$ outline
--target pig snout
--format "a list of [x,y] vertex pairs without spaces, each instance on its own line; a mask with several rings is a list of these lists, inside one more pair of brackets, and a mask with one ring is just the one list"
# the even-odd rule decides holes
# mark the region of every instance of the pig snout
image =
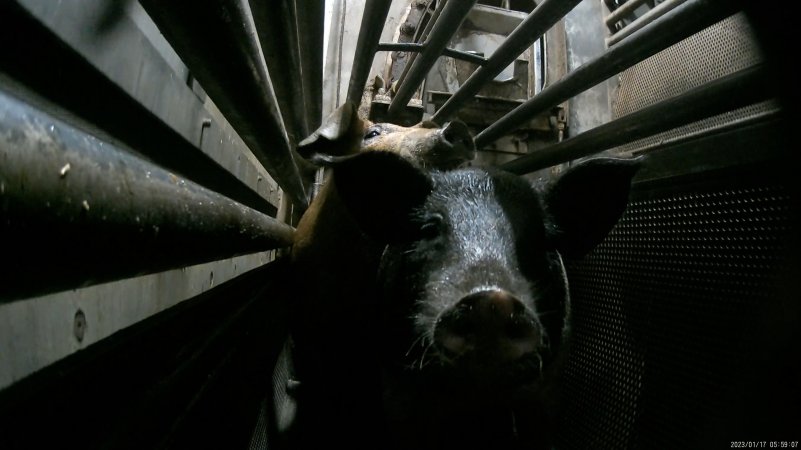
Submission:
[[525,307],[523,303],[508,292],[501,290],[486,290],[468,295],[441,315],[435,326],[433,341],[447,360],[476,359],[487,364],[500,364],[511,363],[536,353],[540,344],[542,332],[538,321]]
[[457,120],[448,123],[441,129],[437,133],[435,146],[437,155],[442,161],[438,162],[440,166],[446,167],[450,165],[457,166],[463,162],[471,160],[475,157],[475,147],[473,139],[466,124]]

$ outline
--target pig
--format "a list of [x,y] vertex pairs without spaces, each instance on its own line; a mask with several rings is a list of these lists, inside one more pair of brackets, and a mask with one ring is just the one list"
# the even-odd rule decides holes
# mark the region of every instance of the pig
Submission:
[[316,131],[298,144],[298,152],[303,158],[310,159],[315,155],[340,156],[350,155],[365,151],[380,150],[394,152],[423,167],[442,169],[455,168],[475,158],[475,147],[468,128],[463,122],[456,120],[447,123],[442,127],[433,122],[424,121],[412,127],[405,127],[389,123],[374,123],[359,117],[356,106],[352,102],[347,102],[331,114]]
[[447,171],[428,171],[390,152],[368,152],[349,157],[325,159],[334,167],[331,183],[339,202],[372,247],[369,252],[346,247],[325,264],[345,266],[367,255],[358,265],[359,273],[327,280],[327,303],[328,323],[312,326],[297,347],[301,387],[298,408],[299,425],[305,425],[299,448],[341,444],[353,448],[443,449],[454,448],[550,448],[553,412],[558,405],[559,369],[569,342],[569,291],[562,258],[583,256],[605,238],[624,210],[638,161],[602,157],[574,166],[545,188],[536,189],[526,179],[496,169],[470,168]]
[[[375,271],[382,246],[368,237],[353,220],[342,204],[334,184],[326,182],[298,223],[290,256],[295,294],[290,319],[296,377],[300,382],[298,393],[297,429],[320,429],[326,427],[330,406],[345,402],[336,412],[368,410],[368,399],[355,395],[342,399],[328,391],[319,392],[323,387],[334,386],[340,389],[360,378],[368,382],[379,378],[366,375],[364,371],[373,366],[353,363],[343,364],[338,355],[345,346],[365,338],[358,328],[342,327],[358,317],[371,317]],[[365,152],[392,152],[418,168],[452,169],[473,159],[475,147],[467,125],[457,120],[440,127],[427,121],[412,127],[404,127],[387,123],[375,123],[359,118],[355,105],[346,103],[327,118],[318,130],[299,144],[298,153],[315,162],[315,156],[346,157]],[[298,448],[306,448],[312,445],[304,441],[314,437],[303,434]],[[405,181],[394,174],[386,174],[389,179],[397,180],[399,190]]]

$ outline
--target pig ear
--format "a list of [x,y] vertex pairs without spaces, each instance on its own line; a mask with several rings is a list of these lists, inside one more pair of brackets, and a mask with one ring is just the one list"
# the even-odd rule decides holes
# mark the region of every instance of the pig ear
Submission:
[[633,160],[606,158],[597,158],[582,163],[569,169],[555,181],[545,193],[545,203],[555,227],[554,236],[556,248],[569,257],[581,257],[601,242],[616,224],[626,207],[628,200],[632,178],[639,168],[640,164],[639,160]]
[[427,174],[396,154],[383,151],[371,151],[344,158],[327,158],[333,165],[333,180],[338,195],[350,214],[365,233],[372,238],[383,243],[399,242],[411,236],[414,231],[410,218],[416,208],[422,206],[432,189],[432,182]]
[[318,129],[298,144],[298,153],[306,159],[316,153],[337,156],[353,153],[358,149],[359,141],[362,137],[362,133],[365,127],[365,122],[359,117],[356,106],[351,102],[346,102],[326,118]]

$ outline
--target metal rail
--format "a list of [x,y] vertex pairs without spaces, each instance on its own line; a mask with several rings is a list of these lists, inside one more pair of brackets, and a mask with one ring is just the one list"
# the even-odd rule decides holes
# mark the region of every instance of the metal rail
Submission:
[[629,0],[610,13],[605,19],[605,24],[609,27],[613,27],[617,22],[621,20],[625,17],[631,14],[640,6],[644,4],[646,0]]
[[223,196],[177,176],[157,166],[83,132],[4,93],[0,93],[0,218],[0,248],[4,249],[0,267],[4,279],[0,289],[0,302],[27,297],[249,253],[288,246],[292,243],[293,228]]
[[766,73],[762,66],[754,66],[695,88],[677,96],[640,110],[590,130],[579,135],[504,164],[501,168],[513,173],[524,174],[597,153],[610,148],[680,126],[755,103],[772,97],[770,91],[764,85],[764,77]]
[[665,0],[629,24],[606,39],[606,43],[607,47],[611,47],[621,40],[627,37],[668,12],[682,4],[685,0]]
[[[449,48],[443,50],[442,55],[451,57],[455,59],[471,62],[479,65],[483,65],[487,63],[487,59],[477,54],[468,52],[461,51]],[[377,51],[393,51],[416,52],[420,52],[424,49],[424,45],[419,43],[395,43],[383,42],[378,45]]]
[[529,119],[605,80],[625,69],[715,23],[738,11],[738,3],[724,0],[688,0],[688,1],[622,41],[597,58],[582,65],[542,91],[478,134],[475,138],[476,147],[480,148],[511,132]]
[[451,1],[446,4],[431,31],[425,43],[425,49],[417,55],[408,72],[406,77],[400,85],[387,111],[390,116],[398,114],[401,109],[405,107],[433,65],[442,53],[451,37],[458,29],[477,0],[461,0],[459,1]]
[[[250,19],[247,5],[236,0],[204,1],[189,5],[183,2],[140,0],[141,3],[158,27],[254,154],[297,206],[303,208],[307,207],[307,195],[295,161],[296,155],[289,145],[270,79]],[[283,39],[280,35],[271,35],[271,39]]]
[[441,108],[436,111],[430,120],[440,123],[446,121],[457,112],[458,108],[477,94],[484,84],[496,76],[517,58],[524,50],[530,46],[566,14],[574,8],[582,0],[546,0],[534,9],[528,16],[506,39],[500,47],[493,53],[484,66],[475,71]]
[[12,84],[16,84],[26,91],[30,90],[65,109],[71,114],[92,125],[98,134],[105,133],[135,150],[160,166],[255,209],[274,216],[277,208],[245,184],[154,114],[62,40],[20,5],[13,2],[0,2],[0,41],[4,42],[3,56],[0,60],[0,80],[5,76],[14,79],[3,81],[7,89],[12,89]]

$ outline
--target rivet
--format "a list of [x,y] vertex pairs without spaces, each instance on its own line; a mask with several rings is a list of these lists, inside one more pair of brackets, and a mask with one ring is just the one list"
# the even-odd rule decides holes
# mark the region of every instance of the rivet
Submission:
[[75,314],[74,319],[74,324],[73,331],[74,335],[78,342],[82,342],[86,333],[87,325],[86,319],[85,315],[83,311],[79,309]]

